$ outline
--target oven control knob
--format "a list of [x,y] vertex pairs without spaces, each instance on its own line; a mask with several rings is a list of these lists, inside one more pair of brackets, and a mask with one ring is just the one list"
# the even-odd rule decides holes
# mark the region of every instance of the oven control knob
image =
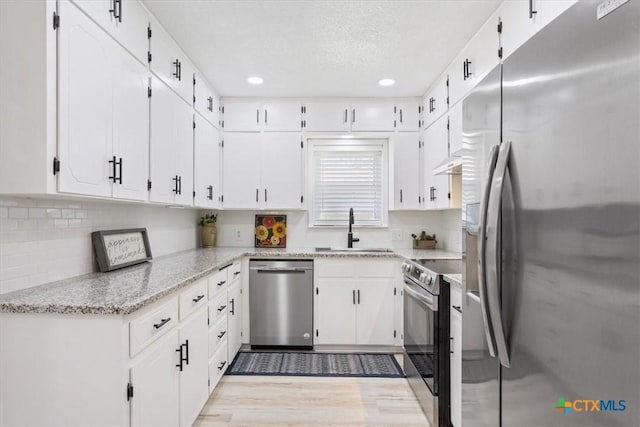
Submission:
[[421,273],[419,277],[419,281],[423,283],[427,283],[427,279],[428,277],[426,273]]
[[433,277],[431,276],[429,276],[427,282],[426,282],[429,286],[433,281]]
[[406,273],[410,272],[411,269],[411,265],[407,263],[403,263],[402,266],[402,271]]

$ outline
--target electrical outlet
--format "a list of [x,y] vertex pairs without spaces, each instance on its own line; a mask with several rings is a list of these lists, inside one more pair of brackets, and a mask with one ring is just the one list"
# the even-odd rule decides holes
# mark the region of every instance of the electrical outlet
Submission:
[[235,240],[237,241],[241,241],[242,239],[242,235],[241,230],[240,228],[236,228],[235,231]]
[[402,241],[403,237],[402,234],[402,230],[398,229],[393,229],[392,232],[392,241]]

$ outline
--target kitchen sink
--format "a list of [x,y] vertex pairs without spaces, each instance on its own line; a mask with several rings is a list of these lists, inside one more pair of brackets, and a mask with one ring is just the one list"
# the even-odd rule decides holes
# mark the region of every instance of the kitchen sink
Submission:
[[357,253],[361,252],[370,253],[389,253],[393,251],[391,249],[383,248],[325,248],[319,248],[318,252],[327,252],[338,253],[342,252],[347,253]]

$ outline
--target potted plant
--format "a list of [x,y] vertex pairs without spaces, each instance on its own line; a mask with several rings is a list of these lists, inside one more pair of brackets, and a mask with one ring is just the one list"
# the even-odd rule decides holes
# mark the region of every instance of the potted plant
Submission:
[[202,247],[205,248],[215,247],[217,238],[217,230],[215,224],[217,221],[217,214],[211,213],[202,216],[199,223],[202,227],[201,231],[202,243]]
[[413,249],[435,249],[437,242],[435,234],[429,235],[424,231],[421,231],[420,235],[412,234],[413,242]]

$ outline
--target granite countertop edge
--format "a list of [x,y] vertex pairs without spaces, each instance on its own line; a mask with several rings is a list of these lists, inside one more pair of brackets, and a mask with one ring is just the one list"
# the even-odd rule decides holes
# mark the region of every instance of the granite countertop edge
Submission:
[[[317,252],[313,249],[267,250],[260,250],[249,248],[229,248],[193,249],[162,256],[144,264],[108,273],[93,273],[53,282],[5,294],[0,296],[0,313],[69,314],[128,315],[185,287],[214,272],[222,267],[245,257],[266,258],[402,258],[406,259],[421,258],[460,259],[459,254],[442,250],[425,250],[397,249],[386,252]],[[171,271],[172,263],[177,268],[180,264],[176,259],[183,259],[185,263],[207,263],[206,267],[196,266],[176,278],[171,277],[156,279],[152,286],[154,290],[141,295],[124,296],[124,301],[107,302],[100,298],[91,302],[91,294],[114,293],[116,297],[121,297],[121,293],[134,288],[144,287],[139,283],[158,270],[158,276]],[[84,300],[79,295],[81,290],[90,295]]]

